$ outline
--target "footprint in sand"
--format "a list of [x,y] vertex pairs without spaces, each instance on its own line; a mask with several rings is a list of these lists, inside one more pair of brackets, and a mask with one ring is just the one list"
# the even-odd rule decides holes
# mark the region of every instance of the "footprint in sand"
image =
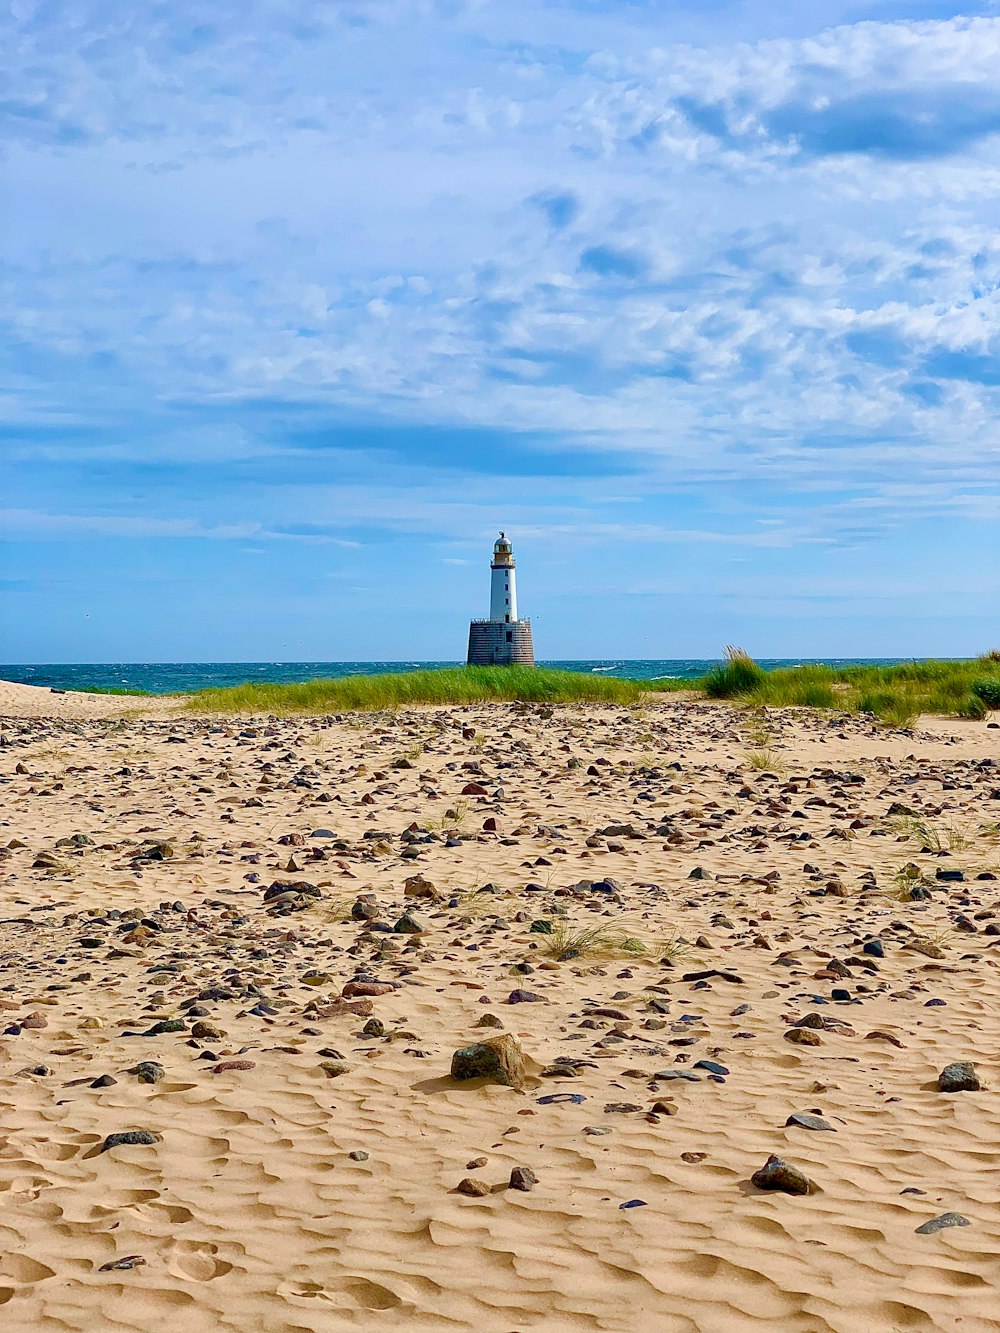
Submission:
[[234,1265],[217,1257],[218,1246],[209,1242],[178,1241],[173,1248],[168,1265],[168,1270],[173,1276],[201,1282],[211,1280],[229,1273]]
[[363,1309],[384,1310],[397,1307],[402,1303],[401,1299],[387,1288],[378,1283],[360,1277],[342,1279],[335,1288]]
[[72,1159],[80,1152],[80,1145],[76,1143],[66,1143],[43,1139],[36,1140],[35,1150],[39,1158],[45,1161],[64,1161]]
[[282,1295],[303,1298],[316,1298],[337,1305],[343,1305],[345,1301],[361,1309],[374,1310],[386,1310],[395,1308],[403,1304],[402,1299],[380,1284],[361,1277],[347,1277],[328,1284],[323,1284],[305,1279],[289,1281],[281,1290]]
[[0,1264],[4,1276],[11,1278],[16,1282],[22,1284],[34,1284],[55,1276],[55,1270],[27,1255],[7,1253]]
[[194,1221],[194,1213],[185,1206],[156,1201],[151,1203],[150,1207],[165,1215],[171,1225],[183,1225]]

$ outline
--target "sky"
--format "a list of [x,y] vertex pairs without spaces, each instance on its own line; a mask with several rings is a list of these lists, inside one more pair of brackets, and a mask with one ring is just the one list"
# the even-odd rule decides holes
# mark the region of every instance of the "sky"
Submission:
[[1000,644],[1000,3],[876,0],[216,0],[11,0],[0,28],[9,78],[0,100],[0,662],[457,659],[464,656],[468,618],[488,613],[490,547],[500,527],[514,540],[520,603],[541,658],[714,657],[730,642],[761,656],[963,656]]

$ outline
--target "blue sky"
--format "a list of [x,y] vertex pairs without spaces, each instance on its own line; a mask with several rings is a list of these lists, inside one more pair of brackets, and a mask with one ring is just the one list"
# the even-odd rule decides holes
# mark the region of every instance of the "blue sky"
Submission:
[[0,661],[459,658],[469,618],[488,609],[488,553],[498,527],[514,536],[521,602],[541,657],[711,656],[733,641],[762,656],[964,654],[1000,645],[1000,4],[905,0],[362,0],[115,4],[83,0],[13,0],[2,36],[11,77],[1,103],[5,205],[0,263]]

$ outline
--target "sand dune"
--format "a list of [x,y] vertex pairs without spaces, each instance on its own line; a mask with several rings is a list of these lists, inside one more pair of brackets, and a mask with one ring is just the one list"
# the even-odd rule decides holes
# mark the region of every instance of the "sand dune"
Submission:
[[[408,1329],[718,1333],[776,1327],[796,1333],[1000,1328],[1000,1214],[997,1209],[1000,959],[997,736],[981,724],[923,723],[916,734],[883,732],[855,718],[776,713],[763,724],[727,707],[667,700],[642,710],[478,707],[381,717],[240,722],[154,715],[106,726],[123,701],[3,686],[0,695],[0,905],[3,975],[0,1022],[0,1319],[5,1330],[143,1330],[303,1333]],[[523,1090],[449,1078],[452,1051],[503,1030],[516,1036],[532,1067]],[[622,927],[646,952],[554,958],[565,925]],[[760,1191],[750,1179],[772,1153],[800,1167],[816,1188],[805,1197]],[[974,1062],[981,1091],[939,1092],[938,1072],[952,1061]],[[922,818],[942,850],[923,850],[900,805]],[[748,757],[765,743],[781,773],[759,772]],[[108,1135],[133,1130],[153,1141],[102,1149]],[[916,1228],[949,1212],[968,1221],[923,1235]],[[823,1117],[833,1132],[785,1124],[793,1114]],[[538,1176],[530,1191],[507,1188],[514,1167]],[[362,894],[373,894],[379,917],[360,921]],[[490,1187],[481,1197],[455,1192],[465,1178]],[[394,931],[407,909],[421,932]]]
[[145,716],[169,712],[181,707],[178,698],[91,694],[81,691],[55,691],[49,688],[0,680],[0,717],[21,718],[60,719],[64,720],[113,717],[140,712]]

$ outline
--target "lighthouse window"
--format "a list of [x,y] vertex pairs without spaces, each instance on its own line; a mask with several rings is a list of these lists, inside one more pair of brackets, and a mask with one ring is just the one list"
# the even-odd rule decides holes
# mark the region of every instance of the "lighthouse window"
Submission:
[[506,642],[511,643],[512,641],[512,631],[507,630],[506,635]]

